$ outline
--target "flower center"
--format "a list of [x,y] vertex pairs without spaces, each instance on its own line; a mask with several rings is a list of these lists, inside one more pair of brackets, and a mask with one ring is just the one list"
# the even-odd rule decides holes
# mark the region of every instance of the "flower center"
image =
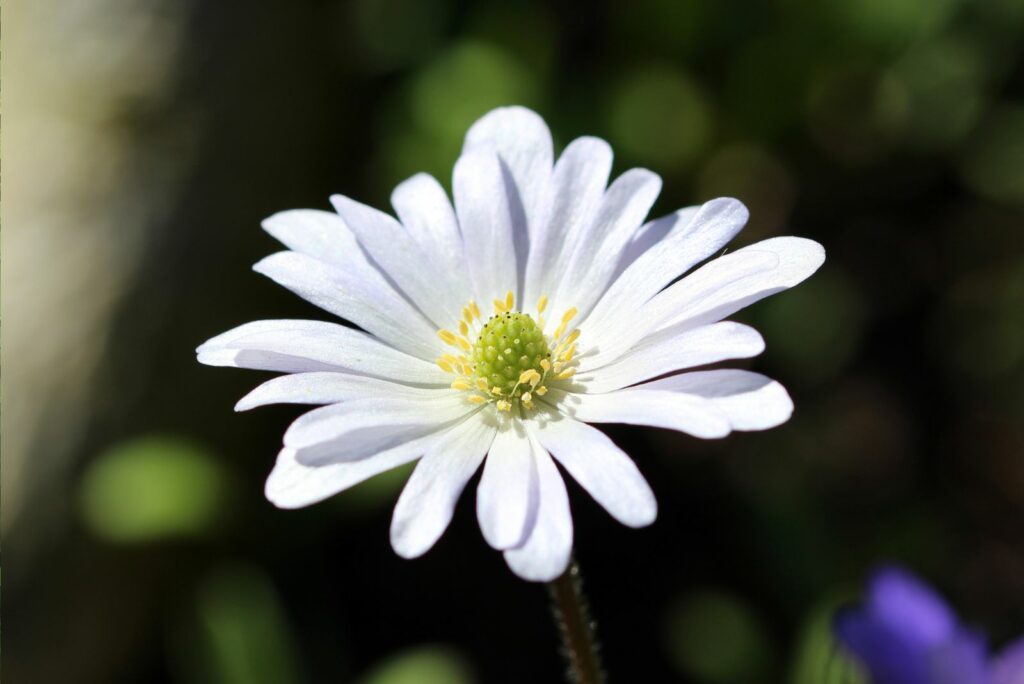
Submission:
[[531,378],[535,375],[541,378],[546,371],[541,364],[545,360],[550,368],[551,353],[545,336],[529,314],[514,312],[493,315],[484,326],[473,347],[472,356],[476,378],[485,380],[491,393],[498,387],[505,398],[519,398],[529,385],[520,382],[521,377]]
[[504,299],[494,301],[494,314],[484,323],[478,305],[472,299],[462,310],[457,333],[449,330],[438,330],[440,339],[457,350],[458,354],[443,354],[436,362],[441,369],[456,376],[450,387],[468,392],[467,400],[475,404],[494,403],[500,411],[510,411],[514,405],[532,410],[535,396],[543,396],[548,392],[547,384],[571,378],[575,371],[576,340],[579,336],[579,329],[568,331],[568,325],[577,313],[574,307],[565,312],[552,334],[545,333],[544,313],[548,300],[544,295],[536,305],[536,319],[528,313],[514,311],[514,296],[510,291]]

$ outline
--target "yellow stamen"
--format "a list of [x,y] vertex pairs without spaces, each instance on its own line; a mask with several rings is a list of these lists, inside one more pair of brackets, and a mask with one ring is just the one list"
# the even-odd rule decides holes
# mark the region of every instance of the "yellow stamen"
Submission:
[[457,343],[459,347],[468,352],[472,349],[472,345],[465,338],[460,336],[460,337],[455,338]]
[[467,399],[470,403],[477,404],[482,404],[487,402],[487,399],[483,396],[473,394],[475,395],[470,395]]
[[567,379],[571,377],[575,374],[576,370],[575,368],[570,368],[563,371],[557,375],[557,379]]
[[469,304],[469,308],[470,308],[473,314],[476,319],[480,319],[481,317],[480,309],[474,300],[470,300]]
[[546,386],[540,386],[534,391],[540,396],[544,396],[548,391]]
[[456,343],[456,336],[450,331],[443,329],[437,332],[438,336],[446,343],[454,346]]
[[512,291],[507,291],[505,299],[505,307],[506,311],[512,310],[514,305],[514,296]]
[[544,312],[547,306],[548,302],[548,295],[542,295],[538,301],[537,306],[538,315]]
[[504,301],[496,299],[492,302],[496,314],[501,314],[506,312]]
[[509,401],[502,399],[504,400],[500,400],[495,404],[498,410],[506,412],[510,411],[511,407],[511,403]]
[[463,379],[453,381],[450,385],[452,389],[459,390],[468,390],[472,388],[472,385],[467,381]]
[[469,332],[468,323],[464,320],[460,320],[459,325],[459,329],[460,333],[464,336],[468,336]]
[[483,378],[477,378],[477,388],[482,391],[487,392],[489,388],[487,381]]
[[546,374],[546,372],[550,371],[551,367],[551,365],[550,361],[546,359],[541,359],[540,364]]
[[436,363],[440,368],[442,370],[447,373],[452,373],[453,369],[451,365],[446,361],[442,359],[437,359]]
[[578,311],[576,307],[572,307],[566,311],[563,315],[562,320],[563,323],[568,323],[571,319],[575,317]]

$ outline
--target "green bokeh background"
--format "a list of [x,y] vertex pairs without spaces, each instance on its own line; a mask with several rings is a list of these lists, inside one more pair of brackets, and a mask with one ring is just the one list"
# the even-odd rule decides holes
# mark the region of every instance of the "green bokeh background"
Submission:
[[[763,332],[769,348],[751,367],[780,379],[795,397],[796,415],[779,430],[707,442],[658,430],[610,428],[608,433],[634,456],[660,499],[659,519],[651,529],[626,531],[571,485],[578,551],[612,681],[647,682],[835,684],[865,681],[829,637],[830,618],[879,561],[903,562],[935,583],[996,645],[1024,630],[1024,21],[1024,4],[1014,0],[858,0],[563,2],[420,0],[206,2],[174,0],[80,5],[49,0],[4,12],[5,154],[4,316],[4,656],[8,678],[20,682],[348,682],[386,684],[558,681],[562,670],[542,588],[516,579],[479,536],[468,492],[442,542],[421,561],[402,561],[387,544],[390,509],[410,469],[389,472],[309,510],[279,512],[262,498],[262,485],[295,407],[232,414],[233,402],[263,378],[259,373],[200,368],[191,353],[198,343],[236,324],[261,318],[328,317],[248,270],[277,245],[259,229],[259,220],[286,207],[324,207],[336,191],[384,208],[392,186],[417,171],[429,171],[447,184],[467,126],[491,107],[516,103],[533,107],[548,120],[559,148],[580,134],[605,136],[616,150],[615,171],[647,166],[666,180],[655,215],[726,194],[743,200],[753,216],[738,245],[786,233],[824,243],[829,261],[810,282],[740,314]],[[42,183],[47,199],[11,218],[29,181]],[[66,283],[64,309],[47,309],[43,281]],[[40,360],[51,347],[59,358],[85,358],[72,369]],[[61,127],[43,130],[46,112],[64,117]],[[92,327],[76,326],[100,302]]]

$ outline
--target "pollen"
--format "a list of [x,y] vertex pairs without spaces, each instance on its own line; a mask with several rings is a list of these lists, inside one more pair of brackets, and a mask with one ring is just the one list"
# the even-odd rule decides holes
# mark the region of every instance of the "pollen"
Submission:
[[452,389],[466,392],[468,401],[476,405],[493,404],[499,412],[535,410],[538,398],[546,396],[550,382],[560,383],[574,377],[579,330],[566,330],[578,311],[572,307],[559,318],[559,325],[553,335],[545,334],[543,313],[548,306],[548,296],[542,296],[535,306],[536,318],[529,313],[514,311],[516,300],[511,290],[503,298],[493,300],[495,314],[485,321],[473,300],[461,309],[456,331],[444,329],[438,331],[438,337],[447,345],[456,349],[439,357],[436,362],[440,369],[455,376],[450,385]]

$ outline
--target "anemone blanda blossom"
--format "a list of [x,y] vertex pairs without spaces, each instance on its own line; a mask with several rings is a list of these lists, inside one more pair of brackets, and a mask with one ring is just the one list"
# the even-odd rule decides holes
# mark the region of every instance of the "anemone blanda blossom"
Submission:
[[926,584],[906,571],[896,567],[885,567],[876,571],[869,582],[866,600],[862,606],[843,612],[836,621],[836,633],[840,641],[864,666],[873,684],[1024,684],[1024,638],[1019,639],[993,658],[989,656],[985,637],[979,632],[960,624],[950,606]]
[[605,141],[588,136],[572,141],[555,161],[550,132],[539,115],[517,106],[492,111],[471,126],[453,172],[453,202],[431,176],[419,173],[396,187],[391,199],[397,218],[342,196],[331,197],[336,212],[288,210],[267,218],[262,227],[288,248],[257,263],[253,269],[362,330],[321,321],[273,320],[248,323],[211,339],[196,350],[201,363],[284,372],[240,400],[237,411],[277,402],[320,405],[291,424],[265,490],[271,502],[286,509],[310,505],[386,470],[420,458],[396,505],[391,530],[392,547],[404,558],[425,553],[445,531],[460,493],[483,462],[475,502],[482,535],[523,579],[551,580],[567,567],[574,535],[567,492],[556,462],[619,522],[639,528],[656,519],[656,498],[631,459],[591,423],[625,423],[678,430],[701,438],[720,438],[735,430],[763,430],[787,421],[793,407],[785,388],[761,374],[733,369],[687,370],[759,354],[765,344],[754,328],[722,320],[753,302],[797,284],[821,266],[825,252],[813,241],[791,237],[769,239],[715,258],[674,283],[679,276],[719,253],[747,222],[747,209],[736,199],[718,199],[644,222],[662,186],[659,176],[645,169],[630,169],[608,184],[613,152]]

